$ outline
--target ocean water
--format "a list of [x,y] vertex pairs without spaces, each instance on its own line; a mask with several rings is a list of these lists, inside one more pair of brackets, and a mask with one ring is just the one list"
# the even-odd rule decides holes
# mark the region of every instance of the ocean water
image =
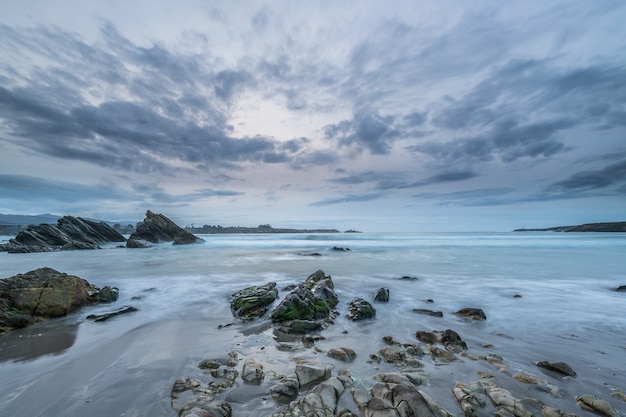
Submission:
[[[232,349],[244,357],[256,357],[268,369],[282,375],[293,372],[292,354],[278,349],[279,340],[265,320],[238,324],[229,311],[228,296],[243,287],[274,281],[279,289],[298,283],[320,268],[332,277],[340,300],[338,320],[324,331],[316,349],[297,347],[296,356],[331,362],[338,370],[349,368],[365,381],[385,365],[373,365],[368,356],[384,346],[380,339],[387,334],[403,342],[416,343],[415,331],[455,329],[468,344],[473,354],[496,353],[506,359],[509,375],[523,369],[562,385],[563,395],[553,402],[565,411],[586,415],[572,400],[573,396],[590,392],[610,401],[618,410],[626,404],[609,396],[614,388],[626,389],[626,295],[611,290],[626,283],[626,234],[524,232],[516,233],[206,235],[204,244],[185,246],[162,244],[146,249],[128,249],[111,246],[101,250],[29,254],[0,254],[0,274],[2,278],[46,266],[84,278],[98,286],[111,285],[120,288],[120,299],[114,304],[88,307],[66,317],[48,321],[0,337],[0,416],[82,416],[174,416],[168,395],[176,377],[197,375],[196,364],[202,359],[223,357]],[[425,365],[432,382],[423,389],[455,415],[463,415],[449,392],[455,381],[472,379],[479,366],[466,359],[447,367]],[[239,415],[266,415],[282,409],[267,396],[268,381],[254,389],[239,383],[224,395]],[[377,319],[353,323],[344,318],[347,303],[356,296],[371,300],[373,292],[380,287],[390,288],[390,303],[376,303]],[[563,381],[535,366],[539,360],[564,360],[578,372],[577,378]],[[324,350],[343,345],[357,350],[357,359],[349,365],[324,357]],[[139,311],[99,323],[86,320],[88,314],[105,312],[124,305],[134,305]],[[466,321],[452,313],[464,307],[483,308],[488,320],[481,322]],[[444,318],[430,317],[411,312],[415,307],[443,311]],[[351,249],[337,252],[333,247]]]

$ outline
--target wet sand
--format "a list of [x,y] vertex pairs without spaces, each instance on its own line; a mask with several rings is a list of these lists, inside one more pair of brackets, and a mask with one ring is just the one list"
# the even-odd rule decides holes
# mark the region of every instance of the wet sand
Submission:
[[[479,379],[478,370],[494,375],[498,384],[520,399],[531,398],[564,411],[584,416],[596,415],[580,408],[574,398],[582,394],[593,394],[607,401],[617,410],[624,412],[626,403],[609,395],[617,388],[626,389],[626,339],[592,329],[564,335],[547,323],[537,324],[537,332],[518,334],[514,322],[508,332],[495,331],[488,323],[462,319],[445,310],[443,318],[429,317],[397,309],[392,303],[375,305],[378,310],[377,319],[353,323],[341,315],[331,326],[319,333],[322,338],[312,347],[306,347],[295,338],[279,339],[267,321],[240,323],[218,329],[219,325],[234,322],[226,304],[210,311],[198,311],[191,306],[167,320],[141,321],[141,311],[98,323],[84,320],[92,309],[88,308],[64,318],[47,321],[0,337],[0,416],[49,416],[86,415],[98,417],[121,416],[176,416],[170,402],[170,390],[176,378],[186,375],[206,383],[213,379],[196,366],[201,360],[225,358],[228,351],[236,351],[240,357],[239,372],[245,358],[253,358],[262,363],[267,376],[260,386],[245,385],[240,378],[217,398],[231,403],[234,416],[261,416],[280,411],[284,406],[273,401],[268,394],[269,387],[275,383],[271,376],[293,373],[293,357],[310,359],[333,365],[333,375],[350,368],[360,387],[370,387],[375,374],[402,370],[396,364],[372,361],[370,357],[386,345],[382,337],[391,336],[401,343],[419,344],[414,332],[454,329],[468,345],[467,356],[457,355],[457,360],[447,363],[425,356],[420,359],[429,378],[429,384],[419,387],[434,398],[441,407],[458,416],[464,415],[450,391],[457,382],[470,382]],[[511,377],[521,371],[528,372],[557,387],[561,394],[555,398],[545,386],[522,384]],[[542,360],[567,362],[577,373],[576,377],[566,377],[535,365]],[[328,357],[324,354],[331,348],[346,346],[357,352],[354,362],[346,363]],[[503,357],[503,364],[493,364],[483,359],[488,353]],[[342,398],[341,404],[358,411],[347,392]],[[495,409],[490,405],[480,411],[481,415],[492,415]]]

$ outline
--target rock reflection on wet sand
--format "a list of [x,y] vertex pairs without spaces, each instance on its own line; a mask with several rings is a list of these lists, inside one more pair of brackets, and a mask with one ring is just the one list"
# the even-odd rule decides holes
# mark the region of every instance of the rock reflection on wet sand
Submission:
[[78,328],[78,323],[66,324],[61,324],[56,321],[53,323],[43,323],[24,329],[20,329],[4,335],[0,335],[0,362],[13,361],[25,361],[35,359],[43,355],[56,354],[62,353],[73,345],[76,340]]

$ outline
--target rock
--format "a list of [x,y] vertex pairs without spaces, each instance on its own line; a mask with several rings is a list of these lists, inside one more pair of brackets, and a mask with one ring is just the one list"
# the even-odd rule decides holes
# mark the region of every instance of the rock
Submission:
[[358,405],[362,415],[370,417],[398,417],[405,416],[434,417],[441,417],[443,414],[440,408],[425,394],[417,389],[409,382],[398,380],[397,383],[378,383],[373,386],[370,391],[372,398],[368,398],[367,394],[360,390],[352,390],[353,398],[356,404]]
[[180,411],[179,417],[232,417],[232,407],[226,402],[209,400],[205,399],[201,399],[187,404]]
[[78,217],[66,216],[58,220],[56,225],[47,224],[33,225],[29,226],[6,244],[2,246],[0,250],[16,253],[49,252],[53,251],[68,250],[99,249],[99,244],[114,242],[126,242],[125,238],[109,225],[103,222],[97,222]]
[[242,374],[242,378],[246,383],[260,385],[264,378],[263,365],[253,359],[246,359],[243,366]]
[[374,294],[374,301],[381,302],[388,302],[389,300],[389,289],[387,288],[379,288]]
[[626,285],[621,285],[617,287],[614,290],[614,291],[619,292],[626,292]]
[[130,306],[125,306],[113,311],[101,314],[97,314],[88,315],[86,319],[91,319],[97,322],[105,321],[112,317],[119,315],[138,311],[137,308]]
[[190,244],[204,242],[204,240],[195,236],[181,228],[168,218],[162,214],[154,213],[147,209],[146,216],[143,222],[139,223],[134,231],[128,239],[132,242],[129,246],[127,241],[127,247],[145,247],[142,241],[153,243],[170,242],[177,245],[182,244]]
[[340,252],[348,251],[352,251],[350,250],[352,249],[348,248],[334,246],[331,249],[331,250],[336,251],[342,251]]
[[400,278],[402,280],[411,281],[415,281],[419,280],[419,278],[414,276],[405,275]]
[[272,398],[275,401],[283,403],[287,403],[293,400],[297,397],[299,389],[299,383],[297,377],[284,377],[276,384],[270,387],[269,391]]
[[327,356],[341,361],[348,362],[353,361],[356,356],[356,352],[349,348],[343,347],[338,348],[333,348],[328,351]]
[[492,385],[485,387],[485,392],[496,408],[502,409],[516,417],[534,417],[530,412],[526,410],[521,401],[513,396],[509,391],[499,386]]
[[464,316],[470,318],[474,320],[486,320],[486,316],[483,310],[478,308],[464,308],[462,309],[457,311],[456,314]]
[[353,299],[350,303],[348,308],[349,312],[347,318],[354,321],[374,318],[376,314],[376,310],[370,303],[365,300],[358,297]]
[[457,347],[463,350],[467,350],[467,345],[458,334],[454,330],[448,329],[442,333],[441,341],[447,349],[454,351],[453,347]]
[[576,377],[576,372],[568,364],[564,362],[559,362],[541,361],[537,363],[537,366],[553,371],[563,374],[567,376]]
[[608,417],[619,417],[619,415],[615,409],[606,401],[600,399],[593,395],[589,394],[578,396],[576,398],[576,403],[582,408],[586,410],[592,411]]
[[427,315],[434,317],[443,317],[443,312],[439,311],[435,311],[427,309],[418,309],[416,308],[411,310],[415,313]]
[[197,365],[199,369],[215,369],[219,368],[222,364],[219,361],[207,359],[205,359],[200,362]]
[[0,280],[0,331],[10,329],[14,327],[23,327],[27,322],[32,323],[43,319],[64,316],[87,304],[114,301],[117,297],[118,292],[116,288],[106,287],[102,289],[78,277],[59,272],[51,268],[44,267],[22,274]]
[[131,236],[127,241],[126,244],[127,249],[128,248],[148,248],[152,246],[150,243],[144,240],[136,238]]
[[419,340],[424,343],[433,344],[439,343],[440,339],[437,335],[432,332],[422,331],[417,331],[415,335],[415,337]]
[[353,384],[352,378],[348,375],[342,375],[332,378],[312,388],[298,401],[292,401],[286,409],[279,413],[272,414],[272,417],[313,416],[339,416],[346,417],[355,416],[348,410],[338,410],[337,405],[344,391]]
[[231,310],[235,316],[245,321],[249,321],[262,316],[266,313],[269,307],[278,297],[278,292],[275,281],[261,286],[255,286],[249,287],[232,294],[232,299],[230,305]]
[[307,360],[298,360],[295,371],[300,387],[314,384],[327,379],[331,376],[331,371],[332,367],[329,365]]
[[332,309],[338,304],[338,298],[334,290],[334,285],[330,276],[327,276],[321,269],[312,274],[302,283],[287,295],[276,308],[272,311],[271,316],[273,322],[281,324],[280,328],[287,332],[304,332],[321,328],[323,323],[328,322],[332,316]]

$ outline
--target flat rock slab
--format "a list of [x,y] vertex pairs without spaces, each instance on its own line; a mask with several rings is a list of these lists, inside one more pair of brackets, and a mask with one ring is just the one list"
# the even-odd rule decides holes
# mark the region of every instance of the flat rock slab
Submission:
[[91,319],[97,322],[105,321],[112,317],[119,315],[128,313],[138,311],[138,309],[134,307],[130,306],[125,306],[116,310],[109,312],[101,314],[94,314],[87,316],[87,319]]

